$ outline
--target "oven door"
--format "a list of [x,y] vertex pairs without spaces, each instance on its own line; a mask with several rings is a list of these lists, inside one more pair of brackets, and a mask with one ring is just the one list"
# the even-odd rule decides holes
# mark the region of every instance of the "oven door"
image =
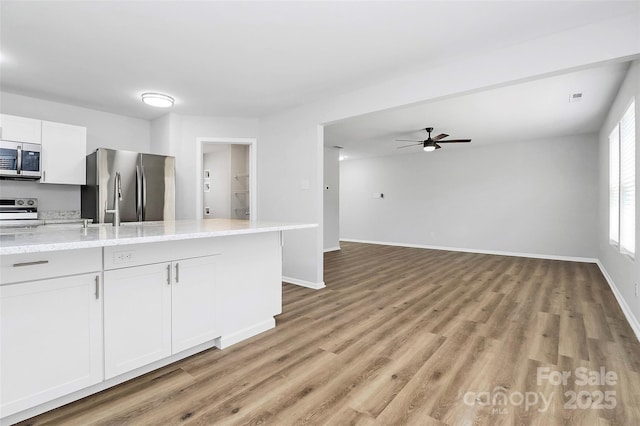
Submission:
[[0,141],[0,176],[17,176],[18,172],[18,158],[21,162],[21,143],[6,141]]

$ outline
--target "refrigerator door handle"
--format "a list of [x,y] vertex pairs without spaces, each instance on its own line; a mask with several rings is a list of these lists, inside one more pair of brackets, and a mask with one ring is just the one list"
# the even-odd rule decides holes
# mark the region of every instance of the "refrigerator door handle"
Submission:
[[144,166],[141,166],[142,186],[142,220],[143,222],[146,218],[146,192],[147,186],[146,181],[145,170]]
[[138,221],[142,221],[142,213],[143,215],[142,206],[142,194],[143,186],[142,179],[141,166],[136,165],[136,216]]

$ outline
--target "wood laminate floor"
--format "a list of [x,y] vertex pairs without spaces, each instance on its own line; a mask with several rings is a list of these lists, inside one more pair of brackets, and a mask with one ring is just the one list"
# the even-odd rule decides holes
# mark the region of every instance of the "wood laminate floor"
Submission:
[[[223,425],[227,424],[430,425],[640,425],[640,346],[596,264],[590,264],[349,243],[343,243],[341,251],[325,254],[325,281],[328,288],[317,291],[286,284],[283,288],[283,313],[278,317],[276,328],[225,350],[210,350],[22,423],[37,425],[71,424],[86,425]],[[570,372],[564,383],[554,381],[564,372]],[[583,384],[583,374],[592,380]],[[602,384],[602,372],[609,380]]]

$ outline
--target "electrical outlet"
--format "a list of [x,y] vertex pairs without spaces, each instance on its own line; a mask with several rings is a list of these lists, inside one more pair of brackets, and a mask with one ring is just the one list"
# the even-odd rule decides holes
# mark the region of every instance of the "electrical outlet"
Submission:
[[115,252],[114,255],[114,263],[118,264],[121,263],[127,263],[133,261],[134,256],[132,251],[122,251],[120,252]]

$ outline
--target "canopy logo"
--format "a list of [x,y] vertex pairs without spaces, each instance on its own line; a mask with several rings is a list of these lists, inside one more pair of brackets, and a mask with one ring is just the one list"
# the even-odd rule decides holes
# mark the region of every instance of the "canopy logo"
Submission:
[[537,411],[544,412],[548,410],[551,401],[553,397],[553,392],[547,400],[542,392],[510,392],[502,386],[498,386],[489,392],[466,392],[463,397],[464,404],[471,406],[475,405],[484,406],[489,406],[493,407],[492,414],[505,414],[509,411],[505,408],[508,406],[524,406],[525,412],[537,406]]

